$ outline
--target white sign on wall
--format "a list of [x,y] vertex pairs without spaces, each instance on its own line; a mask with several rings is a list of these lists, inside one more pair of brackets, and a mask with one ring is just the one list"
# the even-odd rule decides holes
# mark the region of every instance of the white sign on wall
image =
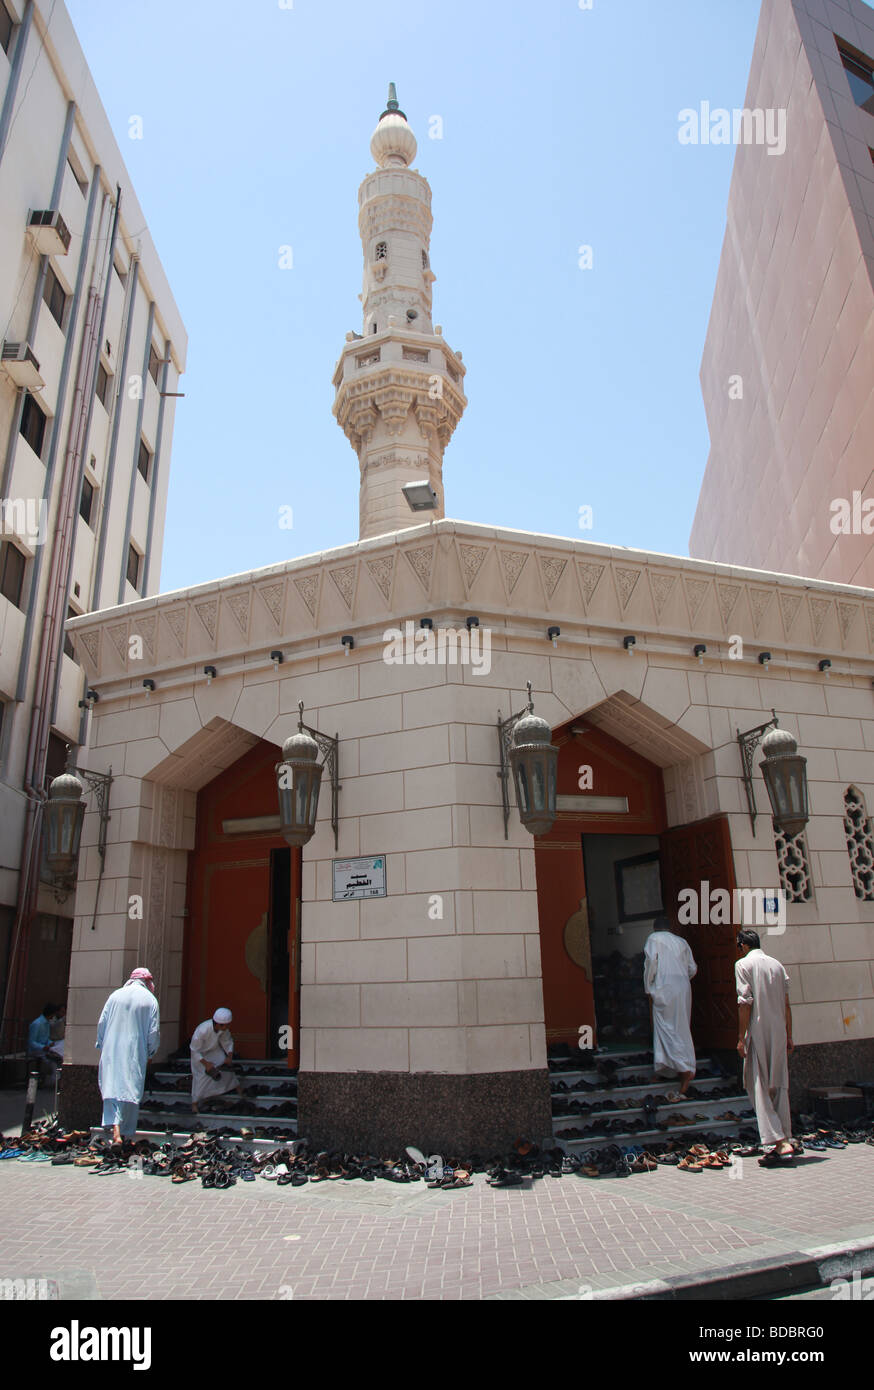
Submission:
[[333,901],[342,901],[386,896],[385,856],[376,856],[333,861]]

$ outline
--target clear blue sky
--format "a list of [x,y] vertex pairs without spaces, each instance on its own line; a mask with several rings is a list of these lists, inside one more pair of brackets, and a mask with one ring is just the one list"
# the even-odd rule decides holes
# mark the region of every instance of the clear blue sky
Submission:
[[[686,107],[743,105],[760,0],[596,0],[590,12],[567,0],[294,0],[293,10],[262,0],[67,0],[72,16],[188,329],[189,357],[177,411],[161,588],[178,588],[356,540],[359,465],[331,412],[333,370],[348,329],[360,330],[361,249],[357,229],[357,187],[372,165],[368,142],[392,79],[420,145],[415,164],[433,186],[434,317],[467,364],[468,409],[445,456],[446,514],[467,520],[684,554],[709,445],[698,374],[723,234],[733,148],[678,144],[678,112]],[[594,269],[578,269],[579,245],[593,245]],[[579,507],[594,507],[594,528],[578,531]],[[143,117],[144,139],[128,139],[129,116]],[[279,247],[293,246],[294,269],[279,269]],[[444,119],[443,140],[427,138],[432,115]],[[283,504],[294,510],[294,530],[278,528]]]

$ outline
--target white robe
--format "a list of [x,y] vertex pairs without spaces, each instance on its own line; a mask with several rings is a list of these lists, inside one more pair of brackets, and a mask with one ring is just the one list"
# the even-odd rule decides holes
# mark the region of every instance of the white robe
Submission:
[[695,1050],[691,1035],[690,1024],[692,998],[690,980],[698,971],[690,949],[683,938],[669,931],[657,930],[650,934],[645,945],[644,988],[653,1000],[654,1068],[657,1073],[696,1073]]
[[752,1006],[745,1042],[744,1084],[756,1114],[761,1140],[764,1145],[772,1145],[791,1136],[786,1018],[785,1012],[789,980],[782,963],[757,948],[735,963],[738,1003]]
[[222,1066],[233,1056],[233,1037],[227,1029],[216,1029],[212,1020],[206,1020],[195,1030],[190,1042],[192,1082],[192,1104],[199,1105],[203,1100],[222,1095],[238,1087],[238,1077],[231,1071],[224,1071],[216,1080],[209,1076],[205,1068],[207,1062],[215,1066]]

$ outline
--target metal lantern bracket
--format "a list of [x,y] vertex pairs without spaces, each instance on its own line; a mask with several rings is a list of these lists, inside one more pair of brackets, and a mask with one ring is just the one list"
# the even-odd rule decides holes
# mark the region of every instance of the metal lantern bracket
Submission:
[[769,730],[778,727],[778,717],[772,708],[772,720],[744,733],[737,729],[737,738],[741,752],[743,771],[743,782],[746,794],[753,835],[755,837],[755,823],[757,816],[753,779],[753,762],[755,751],[764,736]]
[[331,820],[335,841],[335,850],[338,850],[339,800],[340,785],[338,779],[339,755],[339,733],[332,737],[324,734],[303,722],[304,703],[299,701],[299,720],[298,729],[307,733],[315,740],[324,758],[324,766],[327,770],[331,785]]
[[508,831],[510,815],[509,789],[508,784],[510,768],[509,757],[513,734],[516,724],[527,714],[533,713],[532,683],[527,681],[528,702],[523,709],[503,720],[499,709],[497,725],[500,754],[500,769],[496,774],[501,781],[505,840],[509,840]]

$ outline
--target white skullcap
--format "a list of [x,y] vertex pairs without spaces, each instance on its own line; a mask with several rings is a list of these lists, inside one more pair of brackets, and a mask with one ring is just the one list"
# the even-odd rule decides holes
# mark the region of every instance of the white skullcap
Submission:
[[223,1025],[228,1024],[232,1021],[232,1012],[226,1008],[219,1008],[214,1013],[213,1018],[213,1022]]

